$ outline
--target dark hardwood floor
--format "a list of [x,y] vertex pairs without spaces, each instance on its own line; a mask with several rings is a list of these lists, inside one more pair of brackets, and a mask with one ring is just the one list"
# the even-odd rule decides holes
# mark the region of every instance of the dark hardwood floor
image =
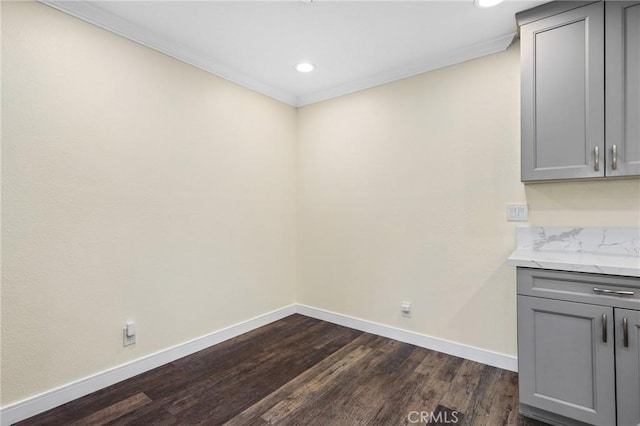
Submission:
[[26,425],[163,425],[225,424],[238,426],[271,424],[294,425],[358,425],[441,424],[484,425],[544,425],[518,415],[517,374],[507,371],[298,315],[293,315],[284,319],[94,393],[19,423]]

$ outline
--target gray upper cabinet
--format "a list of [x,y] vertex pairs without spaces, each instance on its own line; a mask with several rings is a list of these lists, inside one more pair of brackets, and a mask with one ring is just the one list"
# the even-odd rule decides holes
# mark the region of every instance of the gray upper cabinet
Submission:
[[604,165],[602,161],[604,154],[604,4],[595,3],[529,23],[521,27],[522,107],[522,181],[604,177]]
[[560,2],[550,3],[518,14],[521,42],[521,123],[522,127],[521,176],[523,182],[639,175],[640,169],[640,2]]
[[606,2],[606,49],[606,135],[607,153],[606,176],[627,176],[640,174],[640,2],[617,2]]

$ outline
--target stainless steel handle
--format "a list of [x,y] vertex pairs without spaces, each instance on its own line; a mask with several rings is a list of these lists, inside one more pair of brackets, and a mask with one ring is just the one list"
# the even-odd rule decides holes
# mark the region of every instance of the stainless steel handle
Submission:
[[607,318],[606,314],[602,314],[602,342],[606,343],[607,341]]
[[627,318],[623,318],[623,343],[624,347],[629,347],[629,343],[628,326],[628,322]]
[[616,170],[617,168],[617,147],[618,146],[614,145],[612,147],[612,170]]
[[599,148],[597,145],[594,149],[594,160],[595,158],[594,165],[594,171],[599,171],[600,160],[599,157]]
[[593,291],[599,293],[616,295],[621,296],[633,296],[635,292],[631,291],[624,291],[616,290],[602,289],[595,287],[594,286]]

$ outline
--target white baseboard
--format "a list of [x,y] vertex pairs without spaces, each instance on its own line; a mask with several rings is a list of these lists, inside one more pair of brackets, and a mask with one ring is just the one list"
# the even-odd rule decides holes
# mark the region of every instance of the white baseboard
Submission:
[[296,308],[297,313],[314,318],[377,335],[408,343],[425,348],[474,361],[499,368],[517,372],[517,357],[474,347],[394,327],[352,317],[304,305],[297,303]]
[[7,426],[71,401],[106,387],[176,360],[273,322],[296,313],[296,305],[290,305],[273,311],[164,350],[146,356],[65,385],[7,406],[0,409],[0,422],[1,426]]
[[296,313],[381,336],[508,370],[517,372],[517,358],[512,356],[473,347],[421,334],[300,304],[294,304],[273,311],[164,350],[146,356],[23,400],[0,409],[0,426],[7,426],[38,414],[124,380],[171,362]]

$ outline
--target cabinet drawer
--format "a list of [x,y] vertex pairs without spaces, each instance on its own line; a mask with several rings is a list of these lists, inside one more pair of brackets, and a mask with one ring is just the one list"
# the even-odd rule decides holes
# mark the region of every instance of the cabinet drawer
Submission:
[[619,277],[604,275],[525,268],[517,268],[517,294],[530,296],[616,307],[628,309],[640,310],[640,278],[630,277]]

